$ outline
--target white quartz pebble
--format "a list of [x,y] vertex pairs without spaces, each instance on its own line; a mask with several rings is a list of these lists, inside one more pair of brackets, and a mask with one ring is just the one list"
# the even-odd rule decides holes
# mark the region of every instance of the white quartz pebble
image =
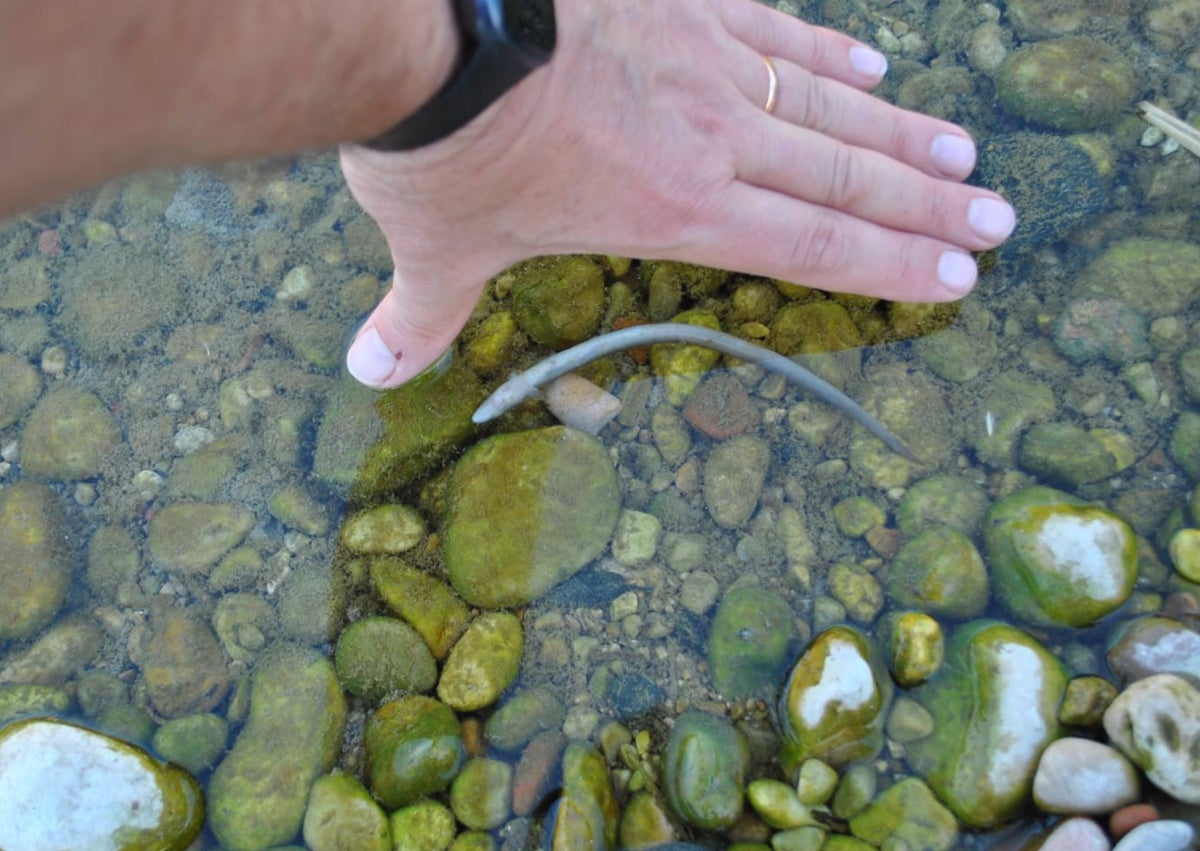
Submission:
[[1038,807],[1046,812],[1073,814],[1100,814],[1107,813],[1137,800],[1139,793],[1138,771],[1133,764],[1120,753],[1104,744],[1086,739],[1070,737],[1057,740],[1048,745],[1041,756],[1034,779],[1033,798]]
[[1039,851],[1110,851],[1111,845],[1105,831],[1094,821],[1080,816],[1064,821],[1055,828],[1039,847]]
[[1112,851],[1188,851],[1193,848],[1196,837],[1196,830],[1186,822],[1174,820],[1158,820],[1140,824],[1123,837]]

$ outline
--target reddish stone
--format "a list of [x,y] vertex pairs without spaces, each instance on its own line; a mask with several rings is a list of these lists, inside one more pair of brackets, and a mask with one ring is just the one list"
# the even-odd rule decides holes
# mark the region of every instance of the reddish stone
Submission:
[[[615,319],[612,324],[612,330],[615,331],[639,325],[647,324],[646,320],[640,318],[629,316],[623,316]],[[644,365],[649,362],[649,346],[638,346],[629,349],[628,353],[636,363]]]
[[1159,813],[1153,805],[1144,803],[1125,806],[1113,812],[1109,818],[1109,828],[1114,840],[1118,840],[1139,825],[1159,818]]
[[37,242],[38,252],[44,256],[51,257],[57,256],[61,251],[61,245],[58,233],[56,229],[47,229],[40,232]]
[[865,536],[866,542],[877,555],[889,559],[895,556],[903,544],[903,535],[897,530],[892,528],[877,526],[868,531]]
[[514,770],[512,792],[512,806],[514,814],[524,817],[530,815],[554,789],[559,761],[567,743],[567,737],[560,731],[550,730],[536,735],[525,748]]
[[685,419],[700,432],[715,439],[726,439],[743,433],[758,426],[761,421],[761,414],[739,381],[728,373],[719,373],[706,380],[691,396],[683,411]]

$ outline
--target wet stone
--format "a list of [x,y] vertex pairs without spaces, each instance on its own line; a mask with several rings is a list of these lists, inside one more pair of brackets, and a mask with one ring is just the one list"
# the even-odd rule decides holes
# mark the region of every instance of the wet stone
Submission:
[[175,766],[162,764],[134,745],[62,722],[40,719],[13,724],[0,731],[0,847],[10,849],[33,848],[73,848],[109,851],[143,848],[183,851],[199,833],[204,823],[204,800],[200,788],[190,776]]
[[944,658],[943,630],[937,620],[923,612],[899,612],[888,616],[887,628],[879,632],[888,636],[890,670],[898,683],[905,688],[912,688],[928,680],[940,667]]
[[437,685],[438,696],[447,705],[461,712],[470,712],[492,705],[515,679],[520,667],[524,643],[522,624],[517,616],[507,612],[490,612],[481,614],[471,623],[450,652]]
[[888,788],[850,821],[851,834],[878,847],[893,843],[900,847],[928,849],[928,851],[947,851],[955,847],[958,837],[957,823],[952,812],[942,805],[927,785],[917,778],[908,777]]
[[1140,788],[1137,771],[1131,762],[1115,750],[1099,742],[1080,738],[1068,737],[1051,742],[1043,752],[1039,761],[1032,789],[1033,801],[1044,812],[1074,814],[1106,814],[1138,799]]
[[678,717],[667,744],[663,767],[663,783],[668,801],[675,812],[688,823],[698,828],[713,830],[727,828],[735,822],[742,813],[745,776],[749,766],[750,754],[745,738],[723,718],[690,709]]
[[1123,682],[1128,683],[1154,674],[1173,673],[1191,676],[1200,679],[1200,635],[1177,620],[1159,615],[1150,615],[1135,619],[1122,626],[1111,636],[1107,659],[1113,671]]
[[419,633],[437,660],[444,659],[469,622],[469,608],[442,580],[395,558],[380,558],[372,561],[370,569],[371,582],[376,592],[394,613],[403,619]]
[[887,589],[889,598],[900,607],[918,609],[937,617],[965,620],[981,615],[987,605],[989,590],[987,570],[978,551],[966,534],[954,528],[943,526],[930,526],[902,546],[889,567]]
[[690,397],[683,410],[684,418],[697,430],[713,439],[724,440],[756,428],[761,423],[761,414],[739,381],[732,374],[721,372],[706,379]]
[[4,657],[0,672],[0,683],[19,683],[57,685],[63,684],[78,671],[87,667],[100,649],[104,636],[101,626],[89,616],[67,616],[53,624],[30,646]]
[[548,688],[534,687],[516,692],[496,708],[485,724],[485,735],[489,744],[504,751],[516,751],[525,745],[539,733],[559,728],[565,715],[565,708],[561,700]]
[[393,851],[388,818],[361,783],[351,775],[336,773],[323,776],[313,784],[303,822],[303,838],[310,851],[338,851],[352,847],[358,851]]
[[1143,770],[1150,781],[1176,799],[1193,805],[1200,804],[1200,764],[1195,757],[1200,748],[1200,693],[1188,680],[1173,674],[1158,674],[1134,682],[1117,697],[1105,712],[1104,727],[1114,745]]
[[296,484],[284,486],[269,498],[268,507],[270,514],[290,529],[294,529],[308,535],[319,537],[325,535],[329,531],[330,523],[326,508],[303,486]]
[[23,481],[0,489],[0,640],[30,638],[48,624],[64,600],[70,584],[70,554],[65,516],[57,495],[46,485]]
[[524,604],[542,595],[553,585],[574,574],[603,551],[615,530],[620,505],[616,474],[605,447],[593,437],[562,426],[497,436],[478,443],[456,463],[450,482],[442,548],[452,585],[469,604],[492,608]]
[[445,805],[430,799],[425,799],[399,809],[391,814],[390,825],[394,851],[439,851],[449,848],[454,839],[457,827],[453,813]]
[[148,544],[151,555],[159,562],[169,569],[191,574],[202,573],[214,566],[223,555],[242,542],[254,524],[254,516],[244,508],[231,504],[196,502],[181,502],[168,505],[155,512],[150,521],[148,532]]
[[569,740],[558,729],[542,731],[534,736],[522,752],[514,770],[513,779],[513,812],[519,816],[528,816],[553,794],[560,759]]
[[1193,848],[1197,837],[1196,828],[1185,821],[1163,819],[1149,822],[1139,825],[1129,832],[1113,847],[1113,851],[1187,851]]
[[24,472],[33,477],[53,481],[71,481],[96,477],[101,473],[105,464],[120,446],[122,440],[119,427],[105,405],[96,395],[75,385],[67,384],[56,387],[41,398],[27,418],[21,437],[21,462]]
[[794,617],[790,608],[780,595],[760,587],[746,585],[731,589],[721,601],[709,631],[707,652],[714,688],[725,697],[736,700],[752,697],[770,699],[775,693],[786,662],[789,644],[794,628]]
[[41,393],[42,384],[40,375],[34,366],[27,361],[6,352],[0,352],[0,428],[6,428],[16,422],[32,407]]
[[1058,351],[1075,364],[1088,364],[1101,359],[1117,366],[1124,366],[1148,358],[1151,354],[1149,339],[1149,326],[1147,318],[1119,300],[1110,298],[1077,298],[1068,304],[1059,317],[1054,327],[1053,338]]
[[456,818],[470,829],[487,830],[498,828],[508,817],[512,786],[512,767],[507,763],[494,759],[475,758],[467,762],[452,783],[450,793],[450,806]]
[[656,682],[643,674],[633,672],[629,673],[610,675],[606,690],[606,695],[618,717],[625,718],[634,718],[642,715],[659,706],[664,700],[664,693]]
[[754,437],[743,435],[713,447],[706,461],[703,476],[703,489],[705,504],[713,521],[723,528],[739,528],[748,522],[758,504],[770,462],[770,449],[764,440]]
[[1113,453],[1109,444],[1096,433],[1068,423],[1039,423],[1030,428],[1020,443],[1019,460],[1021,467],[1047,482],[1068,487],[1101,480],[1120,472],[1123,464]]
[[153,743],[154,750],[162,757],[183,767],[194,774],[200,774],[210,769],[225,752],[229,734],[229,724],[223,717],[210,713],[200,713],[169,720],[162,724],[154,734]]
[[1139,237],[1120,241],[1108,247],[1083,270],[1072,285],[1073,291],[1082,296],[1112,296],[1150,318],[1183,313],[1200,292],[1200,247],[1191,242]]
[[1080,676],[1072,679],[1068,684],[1059,712],[1059,721],[1066,725],[1088,729],[1097,729],[1101,726],[1103,714],[1117,694],[1116,687],[1101,676]]
[[339,637],[334,659],[339,681],[348,692],[372,702],[377,702],[394,693],[410,692],[421,693],[431,691],[437,680],[437,668],[433,655],[419,634],[408,624],[395,618],[373,616],[360,619],[349,625]]
[[370,788],[377,801],[388,810],[411,804],[422,797],[445,791],[456,775],[465,756],[459,720],[449,707],[432,698],[412,694],[384,704],[367,721],[364,737]]
[[425,522],[417,510],[408,506],[399,504],[384,504],[356,513],[346,520],[339,534],[341,544],[353,552],[364,554],[401,554],[417,546],[426,535]]
[[164,717],[172,718],[213,709],[224,699],[232,684],[219,642],[208,624],[198,618],[192,609],[176,608],[164,597],[151,607],[149,629],[141,642],[139,663],[144,687],[155,710]]
[[872,623],[880,612],[884,603],[884,593],[881,585],[874,575],[861,566],[839,562],[830,568],[828,577],[829,593],[844,608],[846,615],[852,620],[863,625]]

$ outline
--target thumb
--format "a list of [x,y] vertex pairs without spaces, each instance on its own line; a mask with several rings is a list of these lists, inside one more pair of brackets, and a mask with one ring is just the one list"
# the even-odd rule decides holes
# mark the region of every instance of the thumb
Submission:
[[415,284],[403,280],[397,275],[392,288],[366,320],[347,351],[346,366],[350,374],[361,383],[376,389],[390,389],[410,380],[435,362],[446,352],[468,320],[483,289],[483,285],[465,289],[439,288],[432,281]]

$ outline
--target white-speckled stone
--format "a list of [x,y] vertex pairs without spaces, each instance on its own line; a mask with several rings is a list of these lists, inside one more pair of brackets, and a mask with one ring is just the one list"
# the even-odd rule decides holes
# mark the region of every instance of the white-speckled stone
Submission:
[[1159,820],[1140,824],[1123,837],[1112,851],[1188,851],[1195,847],[1196,831],[1189,823],[1175,820]]
[[1038,807],[1047,812],[1073,814],[1104,814],[1138,800],[1139,784],[1137,769],[1122,754],[1102,743],[1086,739],[1069,737],[1052,742],[1043,752],[1034,777],[1033,796]]
[[1066,820],[1057,826],[1039,847],[1039,851],[1110,851],[1111,844],[1104,830],[1094,821],[1080,816]]
[[1200,751],[1200,692],[1185,679],[1173,674],[1159,674],[1132,682],[1113,702],[1104,714],[1104,727],[1114,745],[1140,767],[1154,784],[1177,799],[1192,804],[1200,804],[1200,764],[1194,756]]

